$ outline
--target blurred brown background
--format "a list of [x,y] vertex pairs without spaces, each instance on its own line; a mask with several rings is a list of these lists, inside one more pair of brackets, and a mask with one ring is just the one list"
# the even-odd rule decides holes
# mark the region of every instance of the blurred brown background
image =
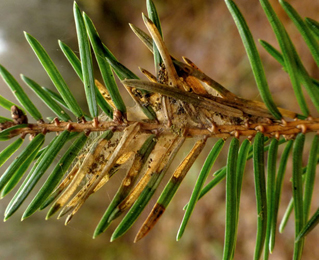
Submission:
[[[20,218],[25,206],[6,223],[1,223],[0,242],[0,259],[131,259],[168,259],[181,260],[204,259],[221,259],[224,233],[224,182],[219,185],[198,203],[182,240],[176,243],[175,238],[183,213],[182,208],[188,200],[205,155],[202,155],[189,173],[167,211],[154,229],[147,237],[136,244],[132,242],[136,233],[152,206],[153,200],[144,213],[130,231],[123,237],[112,243],[108,242],[117,222],[112,225],[106,233],[94,240],[91,238],[95,227],[121,181],[116,175],[109,185],[90,198],[67,228],[63,224],[63,220],[44,220],[45,213],[41,212],[20,223]],[[180,59],[182,55],[188,57],[206,73],[238,95],[250,99],[260,99],[247,59],[236,28],[224,2],[220,0],[176,0],[172,1],[155,1],[161,19],[165,41],[172,55]],[[1,0],[0,5],[0,62],[18,79],[21,72],[44,86],[52,88],[52,84],[45,73],[25,40],[22,32],[27,31],[41,42],[51,56],[78,100],[85,106],[84,92],[77,77],[59,49],[57,39],[61,40],[77,51],[77,46],[72,9],[73,1],[43,0],[15,0],[9,1]],[[145,0],[93,0],[82,0],[77,3],[93,20],[104,42],[117,57],[123,63],[140,76],[137,66],[153,71],[153,58],[146,48],[134,35],[128,26],[130,22],[144,29],[141,17],[141,11],[146,13]],[[252,165],[248,162],[244,183],[242,196],[238,240],[235,259],[252,259],[255,245],[256,223],[256,211],[252,170]],[[288,78],[276,62],[258,46],[262,57],[271,90],[278,105],[299,112]],[[274,36],[258,2],[253,0],[236,0],[248,23],[256,40],[260,38],[268,41],[277,46]],[[317,69],[298,32],[277,2],[270,1],[287,28],[309,72],[315,77],[319,77]],[[283,235],[278,235],[275,250],[269,259],[291,259],[294,230],[293,217]],[[318,20],[319,1],[290,1],[301,14]],[[318,241],[319,233],[317,228],[306,240],[303,259],[318,259],[319,255]],[[290,186],[291,162],[287,168],[286,179],[279,218],[280,219],[291,196]],[[42,105],[31,91],[26,90],[28,94],[41,108],[43,115],[52,116],[52,112]],[[14,101],[5,84],[0,81],[0,94]],[[213,170],[225,164],[227,145],[224,151]],[[2,214],[12,195],[0,202],[0,213]],[[178,154],[178,158],[185,156],[191,144],[190,140],[183,151]],[[314,196],[314,211],[319,203],[318,196]],[[210,140],[206,147],[207,153],[215,140]],[[307,152],[303,155],[305,164],[307,159]],[[0,110],[4,115],[9,116],[4,110]],[[8,163],[0,169],[2,173]],[[307,150],[310,142],[308,137]]]

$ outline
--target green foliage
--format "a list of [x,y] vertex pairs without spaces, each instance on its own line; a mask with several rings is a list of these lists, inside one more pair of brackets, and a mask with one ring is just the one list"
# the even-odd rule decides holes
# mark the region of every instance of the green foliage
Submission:
[[[7,84],[16,98],[20,103],[34,119],[38,120],[42,120],[42,115],[34,105],[17,81],[14,78],[4,67],[0,65],[0,74],[3,79]],[[4,106],[7,107],[7,106],[8,105]]]
[[[319,81],[311,77],[303,64],[286,30],[274,11],[268,0],[259,0],[278,41],[280,52],[266,41],[258,41],[281,65],[289,75],[294,93],[303,115],[277,107],[269,89],[261,59],[249,26],[233,0],[224,0],[237,26],[247,54],[258,89],[264,103],[248,100],[237,96],[203,73],[186,57],[183,62],[171,57],[164,43],[160,21],[154,3],[150,0],[146,0],[149,19],[143,14],[143,20],[151,36],[135,26],[129,26],[154,55],[155,75],[141,69],[150,81],[142,81],[131,71],[117,60],[111,52],[103,43],[91,19],[74,4],[74,15],[79,46],[79,57],[66,44],[59,41],[60,48],[83,83],[90,115],[84,114],[55,65],[42,46],[33,36],[25,32],[25,37],[56,88],[57,92],[41,87],[38,83],[23,75],[22,79],[56,115],[52,122],[46,122],[14,77],[0,64],[0,74],[22,107],[0,97],[0,105],[12,113],[12,119],[0,115],[0,141],[6,141],[16,136],[21,136],[0,151],[0,168],[14,153],[16,157],[0,177],[1,198],[5,196],[16,186],[33,162],[33,166],[8,205],[5,214],[5,220],[12,216],[25,201],[63,148],[72,138],[76,138],[61,157],[23,214],[24,219],[52,204],[47,214],[47,219],[60,210],[59,218],[67,214],[66,224],[68,224],[87,199],[109,181],[121,169],[126,173],[118,190],[95,229],[94,238],[104,232],[114,220],[127,210],[126,214],[115,229],[111,241],[123,236],[141,215],[159,187],[172,162],[177,159],[180,163],[171,176],[150,213],[138,232],[135,242],[143,238],[155,225],[166,210],[189,170],[203,150],[208,138],[215,137],[216,141],[202,167],[189,200],[184,209],[185,213],[177,234],[177,240],[181,239],[198,201],[226,178],[225,189],[226,193],[225,232],[223,259],[234,259],[239,221],[239,208],[246,162],[252,158],[254,174],[257,220],[256,242],[254,259],[267,258],[274,251],[279,207],[287,164],[292,150],[292,197],[279,228],[282,233],[293,209],[295,225],[294,259],[301,259],[305,237],[319,222],[319,210],[309,218],[318,158],[318,135],[313,137],[307,165],[302,164],[306,136],[319,130],[319,119],[317,115],[311,115],[304,97],[302,85],[308,93],[315,108],[319,111]],[[309,18],[303,19],[291,5],[281,0],[280,4],[298,29],[309,49],[317,65],[319,65],[319,23]],[[132,108],[126,107],[114,78],[114,72],[145,115],[132,121],[127,120]],[[213,174],[213,179],[205,186],[206,180],[227,139],[231,138],[226,164]],[[174,158],[187,138],[194,138],[196,142],[185,158]],[[93,66],[95,56],[104,85],[95,80]],[[48,132],[59,133],[49,143],[47,147],[41,148]],[[22,150],[18,152],[27,134],[32,139]],[[278,150],[285,143],[281,159],[277,160]],[[205,87],[214,88],[219,95],[212,95]],[[34,123],[28,122],[27,113],[38,122]],[[69,116],[61,106],[72,112]],[[98,116],[99,110],[108,116]],[[88,149],[82,149],[86,143],[90,143]],[[99,132],[98,136],[93,137],[93,132]],[[268,154],[265,168],[265,154]]]
[[224,145],[224,140],[220,139],[221,140],[218,140],[214,146],[206,159],[201,171],[198,177],[195,185],[190,199],[181,224],[177,235],[177,240],[179,240],[182,236],[185,230],[186,226],[193,211],[197,201],[198,201],[202,188],[209,173]]
[[237,26],[247,53],[255,78],[257,86],[262,98],[266,105],[269,110],[276,119],[280,119],[283,118],[273,100],[269,89],[264,70],[262,63],[251,33],[246,22],[244,18],[237,7],[234,2],[230,0],[231,1],[226,1],[227,6],[231,13]]
[[83,115],[83,113],[69,89],[65,82],[60,73],[47,53],[40,43],[32,36],[25,32],[25,36],[28,42],[35,53],[40,62],[58,91],[61,95],[64,101],[72,112],[77,118],[81,118]]
[[74,3],[74,15],[78,40],[79,49],[82,68],[83,78],[83,82],[86,95],[89,109],[91,115],[94,119],[98,116],[98,112],[96,98],[96,90],[94,80],[92,59],[91,54],[91,50],[83,18],[80,10],[75,1]]

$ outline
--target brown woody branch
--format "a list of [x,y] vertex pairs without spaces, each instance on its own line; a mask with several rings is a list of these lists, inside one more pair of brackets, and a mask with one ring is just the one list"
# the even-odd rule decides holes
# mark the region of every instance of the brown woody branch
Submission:
[[[225,138],[232,136],[240,137],[239,136],[253,137],[258,132],[263,132],[265,136],[280,138],[278,137],[283,136],[287,138],[292,138],[297,134],[301,132],[305,133],[312,132],[319,132],[319,118],[310,118],[306,120],[297,120],[289,122],[277,122],[261,123],[241,125],[216,125],[213,129],[199,128],[185,128],[186,137],[206,136],[210,137]],[[28,127],[17,129],[12,131],[9,136],[11,138],[18,135],[22,135],[23,136],[28,134],[33,135],[40,133],[56,132],[57,133],[66,130],[73,132],[102,132],[111,129],[114,131],[122,131],[129,125],[136,123],[136,121],[130,121],[122,124],[114,121],[100,122],[97,125],[96,122],[86,122],[82,123],[70,122],[60,122],[56,121],[55,123],[46,123],[28,124]],[[140,132],[168,134],[173,132],[172,128],[165,126],[167,125],[150,122],[140,122]]]

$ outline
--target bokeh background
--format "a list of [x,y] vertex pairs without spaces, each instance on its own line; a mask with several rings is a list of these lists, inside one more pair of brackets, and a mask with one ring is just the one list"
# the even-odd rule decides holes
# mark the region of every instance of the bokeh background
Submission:
[[[133,242],[134,236],[151,208],[155,200],[151,201],[145,212],[126,235],[112,243],[108,242],[118,220],[107,231],[95,240],[91,238],[95,227],[121,181],[120,177],[114,176],[110,184],[91,197],[66,228],[63,224],[63,220],[44,220],[45,212],[40,212],[20,223],[20,218],[25,206],[5,223],[0,223],[0,259],[66,259],[155,259],[191,260],[196,259],[221,259],[223,245],[225,196],[224,181],[198,203],[181,241],[176,242],[175,238],[183,213],[182,208],[188,200],[199,170],[205,158],[203,153],[184,181],[167,211],[154,229],[146,238],[135,244]],[[203,71],[238,95],[250,99],[260,100],[245,52],[233,21],[223,0],[186,0],[162,1],[155,2],[161,18],[165,41],[172,55],[180,59],[183,54],[197,64]],[[84,91],[79,80],[65,59],[56,40],[61,40],[77,51],[77,46],[71,0],[12,0],[0,0],[0,62],[23,84],[19,78],[20,72],[46,87],[54,88],[23,36],[23,31],[27,31],[41,42],[52,58],[79,102],[85,107]],[[153,71],[153,59],[150,53],[129,29],[128,22],[144,28],[141,17],[141,12],[146,12],[145,0],[79,0],[78,4],[93,20],[104,42],[119,60],[141,77],[137,66]],[[241,202],[238,239],[235,259],[252,259],[255,245],[256,223],[257,217],[253,184],[252,165],[248,163],[244,181]],[[270,87],[276,101],[279,106],[299,112],[288,77],[278,64],[258,46],[263,60]],[[235,0],[245,16],[256,40],[265,39],[278,47],[275,38],[258,2],[253,0]],[[319,78],[319,72],[299,34],[276,0],[271,2],[289,32],[303,61],[312,76]],[[294,230],[293,217],[284,233],[277,236],[277,244],[270,259],[291,259]],[[319,1],[295,0],[290,2],[302,15],[318,19]],[[319,231],[315,229],[306,241],[303,259],[318,259],[319,249],[317,245],[319,237]],[[279,216],[280,219],[291,196],[291,161],[288,166]],[[25,90],[41,109],[43,115],[52,116],[52,112],[42,105],[35,95],[27,89]],[[2,80],[0,86],[0,94],[12,100],[15,100]],[[214,167],[212,172],[225,164],[227,145]],[[189,141],[177,156],[177,161],[187,154],[193,142]],[[2,214],[12,195],[9,195],[0,202],[0,214]],[[314,195],[313,211],[319,203],[318,196]],[[206,154],[215,141],[210,139],[206,147]],[[130,99],[121,87],[126,101],[132,104]],[[2,173],[9,164],[5,164],[0,170]],[[304,164],[307,160],[307,152],[304,153]],[[1,114],[8,115],[6,111],[0,110]],[[7,143],[0,144],[2,150]],[[309,137],[306,146],[309,151]],[[97,71],[96,77],[101,78]],[[165,179],[160,189],[164,187]],[[315,192],[319,189],[316,184]],[[174,170],[171,168],[168,175]],[[281,147],[278,158],[282,151]]]

